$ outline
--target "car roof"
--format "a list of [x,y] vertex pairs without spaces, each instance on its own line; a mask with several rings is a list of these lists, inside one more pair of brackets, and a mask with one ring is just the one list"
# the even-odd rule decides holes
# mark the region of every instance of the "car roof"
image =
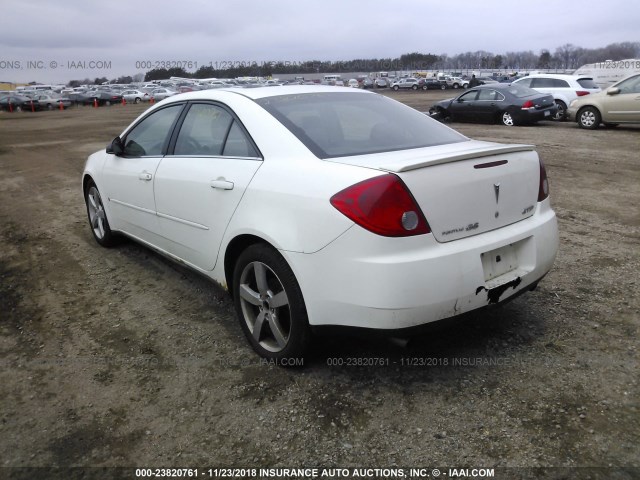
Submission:
[[232,87],[210,90],[203,90],[184,93],[171,97],[172,101],[187,100],[195,99],[202,100],[210,99],[214,100],[218,99],[220,92],[232,92],[253,100],[270,97],[286,95],[292,95],[308,93],[334,93],[339,92],[355,94],[376,95],[373,93],[346,87],[325,86],[315,85],[289,85],[278,87],[256,87],[250,88],[236,87]]
[[585,75],[560,74],[556,74],[548,73],[549,74],[541,73],[536,74],[531,74],[527,76],[520,78],[538,78],[543,77],[547,78],[566,79],[575,79],[592,78],[591,76]]
[[499,83],[491,84],[480,85],[472,88],[473,90],[478,89],[507,89],[511,87],[511,83]]

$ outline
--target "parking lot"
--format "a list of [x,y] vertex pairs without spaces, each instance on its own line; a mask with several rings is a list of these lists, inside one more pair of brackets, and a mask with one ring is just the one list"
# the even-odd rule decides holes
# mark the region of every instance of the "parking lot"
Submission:
[[[458,467],[639,467],[640,397],[638,358],[640,255],[640,126],[586,131],[569,122],[520,127],[452,123],[452,127],[473,139],[536,145],[549,174],[552,204],[559,218],[561,246],[554,268],[536,290],[503,306],[439,326],[404,345],[384,339],[319,337],[303,369],[283,369],[260,361],[246,343],[227,294],[203,278],[132,242],[105,251],[90,236],[79,180],[87,155],[103,147],[148,106],[118,105],[102,108],[78,107],[60,111],[0,115],[0,445],[5,467],[43,466],[258,467],[345,466]],[[424,112],[434,102],[457,93],[452,91],[384,92]]]

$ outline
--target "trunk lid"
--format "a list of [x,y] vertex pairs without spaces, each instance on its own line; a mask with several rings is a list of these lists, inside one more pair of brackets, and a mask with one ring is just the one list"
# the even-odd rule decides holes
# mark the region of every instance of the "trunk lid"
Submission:
[[469,141],[455,144],[396,152],[340,158],[331,161],[365,167],[395,173],[404,181],[422,210],[437,241],[448,242],[493,230],[520,221],[533,215],[538,197],[540,166],[537,153],[531,145],[505,145],[486,142]]

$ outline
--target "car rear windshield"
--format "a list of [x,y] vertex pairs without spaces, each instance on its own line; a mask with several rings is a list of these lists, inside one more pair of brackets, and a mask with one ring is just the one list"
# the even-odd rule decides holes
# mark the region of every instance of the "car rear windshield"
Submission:
[[538,95],[539,93],[533,89],[520,85],[516,83],[512,83],[508,88],[507,91],[513,95],[520,98],[529,96]]
[[597,85],[592,78],[581,78],[576,81],[584,88],[590,89],[594,89],[599,87]]
[[322,159],[410,149],[461,142],[467,138],[412,108],[378,94],[371,94],[340,92],[320,92],[277,96],[258,99],[257,103],[270,113],[295,135],[313,154]]

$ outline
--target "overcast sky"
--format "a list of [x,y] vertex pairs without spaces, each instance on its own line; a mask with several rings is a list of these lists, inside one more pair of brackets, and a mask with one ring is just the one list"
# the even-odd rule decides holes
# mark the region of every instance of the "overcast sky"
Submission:
[[534,2],[491,0],[466,1],[322,0],[170,0],[133,1],[49,0],[14,0],[4,2],[0,11],[0,81],[36,81],[47,83],[105,76],[111,78],[145,72],[147,68],[136,68],[137,61],[197,61],[197,66],[241,62],[328,60],[348,60],[356,58],[385,58],[413,52],[453,55],[467,51],[487,50],[496,54],[509,51],[550,49],[552,54],[556,47],[569,43],[586,48],[602,47],[614,42],[640,41],[640,2],[625,0],[592,1],[588,0],[538,0]]

